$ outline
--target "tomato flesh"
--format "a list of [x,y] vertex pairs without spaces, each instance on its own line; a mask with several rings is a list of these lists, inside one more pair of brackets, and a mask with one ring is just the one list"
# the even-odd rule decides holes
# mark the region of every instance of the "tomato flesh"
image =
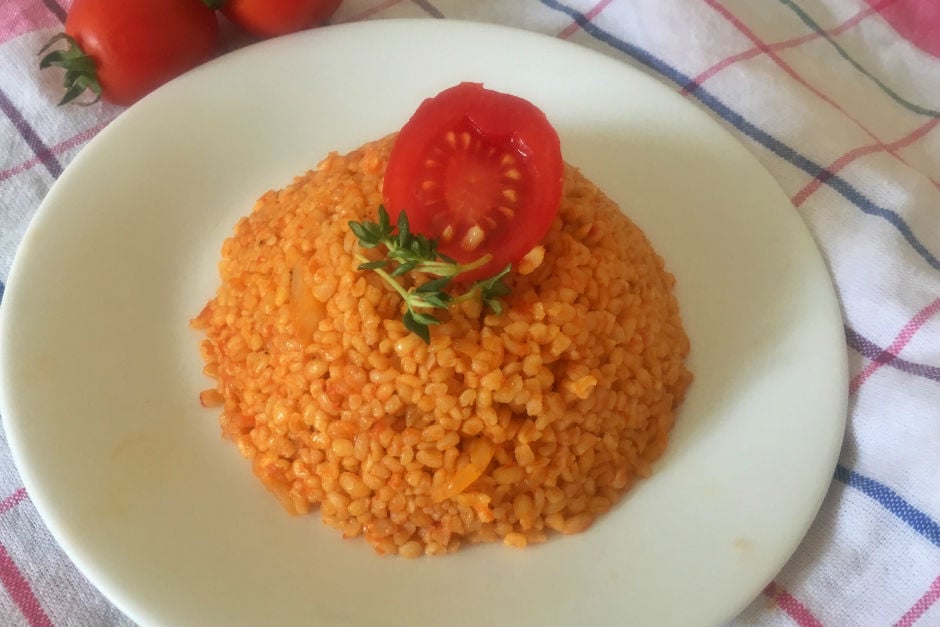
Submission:
[[412,231],[437,239],[440,252],[464,264],[488,255],[492,256],[488,264],[460,276],[463,281],[491,276],[510,263],[516,263],[545,237],[560,203],[563,164],[558,136],[542,111],[522,98],[490,90],[477,83],[461,83],[425,101],[401,130],[391,152],[383,186],[385,206],[394,221],[402,210],[407,213]]

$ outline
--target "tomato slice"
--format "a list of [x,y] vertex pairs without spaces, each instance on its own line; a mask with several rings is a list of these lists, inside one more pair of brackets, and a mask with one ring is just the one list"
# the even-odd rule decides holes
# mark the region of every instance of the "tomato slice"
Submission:
[[543,112],[525,99],[483,88],[482,84],[464,82],[424,101],[399,133],[390,155],[383,186],[384,203],[394,223],[401,211],[406,211],[412,231],[438,239],[440,253],[466,264],[489,254],[493,257],[486,265],[459,276],[462,281],[490,277],[510,263],[516,263],[544,238],[558,210],[562,186],[563,164],[558,135]]

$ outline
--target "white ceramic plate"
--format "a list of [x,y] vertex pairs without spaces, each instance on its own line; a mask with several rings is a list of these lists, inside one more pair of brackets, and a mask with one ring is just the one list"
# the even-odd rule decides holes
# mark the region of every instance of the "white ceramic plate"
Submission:
[[[49,193],[20,248],[2,306],[2,414],[27,489],[53,534],[88,577],[127,614],[144,625],[254,626],[347,625],[716,625],[740,611],[782,567],[812,522],[830,481],[845,422],[846,359],[838,306],[823,262],[799,216],[767,172],[718,124],[670,89],[617,61],[547,37],[479,24],[430,21],[365,23],[324,29],[269,42],[226,56],[173,82],[127,111],[83,150]],[[316,516],[289,518],[251,475],[249,466],[219,434],[215,411],[201,410],[196,395],[210,383],[201,373],[197,334],[186,326],[217,286],[216,263],[222,240],[263,191],[284,185],[332,150],[346,151],[399,128],[423,98],[464,79],[528,98],[544,109],[559,131],[565,156],[615,198],[648,235],[678,279],[678,294],[693,348],[689,363],[697,376],[656,474],[586,533],[517,552],[499,545],[472,548],[452,556],[414,560],[378,557],[363,541],[345,541]]]

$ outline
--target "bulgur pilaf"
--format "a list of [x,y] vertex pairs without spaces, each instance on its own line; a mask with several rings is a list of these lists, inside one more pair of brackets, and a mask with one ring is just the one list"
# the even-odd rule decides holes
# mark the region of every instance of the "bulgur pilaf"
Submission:
[[362,536],[379,552],[413,556],[453,552],[464,542],[499,541],[518,547],[545,541],[550,532],[580,533],[611,508],[662,453],[691,376],[683,363],[690,347],[672,290],[674,281],[644,235],[594,184],[566,164],[561,208],[541,246],[506,281],[511,290],[501,316],[482,311],[480,302],[465,301],[442,313],[428,345],[402,327],[402,300],[373,273],[357,271],[359,246],[347,222],[372,218],[382,201],[383,173],[394,138],[393,134],[343,156],[334,153],[285,188],[264,194],[223,245],[218,293],[191,324],[207,334],[201,345],[206,374],[216,379],[218,387],[202,392],[203,405],[221,407],[221,430],[252,463],[254,473],[291,514],[305,514],[318,505],[323,520],[349,538]]

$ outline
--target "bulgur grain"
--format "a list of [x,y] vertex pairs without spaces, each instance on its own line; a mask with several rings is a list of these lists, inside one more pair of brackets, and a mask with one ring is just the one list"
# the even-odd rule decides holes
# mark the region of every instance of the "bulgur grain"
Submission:
[[566,165],[562,203],[548,235],[507,280],[510,290],[503,315],[484,314],[479,302],[467,301],[441,314],[442,324],[432,328],[430,346],[402,327],[400,298],[373,274],[356,271],[358,246],[346,223],[374,218],[393,135],[344,155],[333,154],[283,189],[265,193],[222,246],[221,288],[191,324],[207,334],[200,346],[207,375],[217,379],[217,386],[199,395],[204,406],[222,407],[221,430],[252,463],[254,472],[289,512],[302,515],[318,504],[322,519],[348,537],[362,536],[380,553],[412,557],[450,553],[464,542],[501,541],[516,548],[546,540],[548,530],[569,534],[584,531],[619,499],[662,453],[691,376],[683,364],[689,347],[672,291],[674,280],[641,231],[579,171]]

